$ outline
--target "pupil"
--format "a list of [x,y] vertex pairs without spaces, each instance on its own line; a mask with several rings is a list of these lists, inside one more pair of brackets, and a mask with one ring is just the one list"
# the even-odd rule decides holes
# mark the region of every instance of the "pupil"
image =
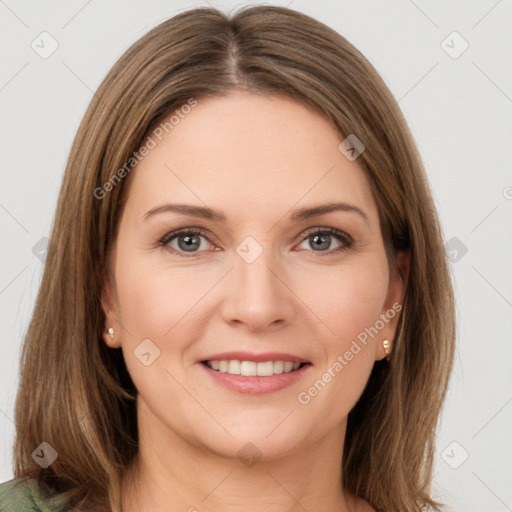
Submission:
[[179,242],[180,248],[181,248],[185,250],[193,249],[197,249],[199,247],[200,243],[196,237],[188,235],[184,235],[179,238],[179,241],[183,240],[185,241],[183,245]]
[[[323,235],[315,234],[314,237],[314,243],[316,247],[321,248],[327,249],[329,245],[329,235]],[[325,247],[321,247],[322,243],[323,243]],[[320,244],[317,244],[318,241],[320,241]]]

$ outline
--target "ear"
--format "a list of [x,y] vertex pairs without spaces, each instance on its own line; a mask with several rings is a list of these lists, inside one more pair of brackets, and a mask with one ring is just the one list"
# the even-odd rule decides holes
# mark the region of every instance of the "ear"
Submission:
[[397,252],[396,261],[396,268],[390,277],[387,295],[380,315],[380,319],[385,326],[380,330],[376,350],[376,361],[387,356],[382,345],[382,341],[386,339],[389,341],[391,353],[393,350],[393,342],[395,338],[398,323],[407,285],[410,267],[410,250],[406,250]]
[[[106,324],[104,327],[102,337],[108,347],[112,348],[119,348],[121,345],[121,326],[118,320],[117,305],[112,280],[108,272],[105,272],[103,283],[103,287],[101,301],[102,308],[105,314],[105,320]],[[109,328],[113,328],[113,334],[109,333]]]

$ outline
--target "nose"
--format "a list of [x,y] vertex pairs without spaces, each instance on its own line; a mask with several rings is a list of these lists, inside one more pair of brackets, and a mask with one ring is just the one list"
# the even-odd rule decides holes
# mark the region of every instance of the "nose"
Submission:
[[[296,298],[286,279],[286,273],[271,248],[260,243],[259,255],[253,261],[251,257],[247,258],[242,250],[235,254],[233,268],[228,274],[223,291],[222,314],[225,321],[233,325],[237,324],[245,326],[250,332],[257,332],[272,328],[279,328],[292,322],[296,312],[295,302]],[[255,251],[254,244],[249,250]]]

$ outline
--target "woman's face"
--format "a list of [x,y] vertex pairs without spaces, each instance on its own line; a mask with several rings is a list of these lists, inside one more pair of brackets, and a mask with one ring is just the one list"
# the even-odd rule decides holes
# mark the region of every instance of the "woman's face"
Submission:
[[[339,431],[364,388],[375,361],[385,356],[380,342],[394,337],[403,291],[401,280],[389,274],[376,204],[358,160],[350,160],[338,148],[343,138],[323,119],[289,98],[260,96],[240,92],[223,98],[199,99],[197,105],[158,141],[133,172],[112,256],[111,275],[103,300],[109,323],[115,330],[114,339],[104,336],[110,347],[122,347],[126,364],[138,391],[138,418],[145,426],[225,456],[234,456],[250,441],[265,458],[278,457]],[[238,376],[214,370],[203,363],[207,360],[234,362],[211,364],[221,370],[255,372],[260,376]],[[274,363],[257,365],[257,361],[308,362],[297,370],[284,374],[291,364]],[[337,203],[341,208],[317,215],[309,209]],[[169,234],[183,228],[181,235]]]

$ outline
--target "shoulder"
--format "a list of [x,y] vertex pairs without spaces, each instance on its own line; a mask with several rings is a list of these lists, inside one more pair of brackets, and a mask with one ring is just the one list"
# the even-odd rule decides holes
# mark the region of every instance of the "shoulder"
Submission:
[[0,484],[0,512],[64,512],[65,509],[63,500],[58,497],[51,497],[40,487],[35,479],[26,479],[18,478]]

